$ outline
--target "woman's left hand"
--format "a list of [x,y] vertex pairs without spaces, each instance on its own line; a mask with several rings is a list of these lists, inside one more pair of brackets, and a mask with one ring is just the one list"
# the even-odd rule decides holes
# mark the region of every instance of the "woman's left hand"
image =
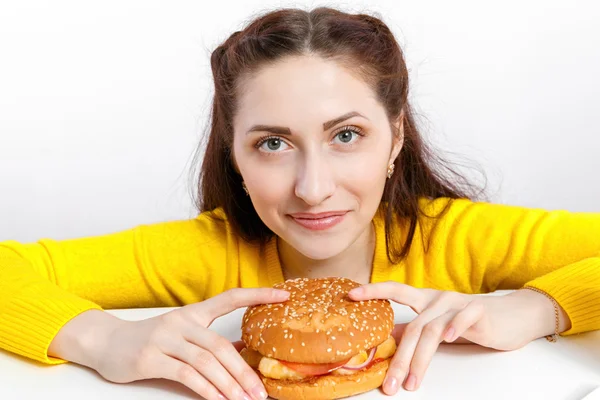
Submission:
[[416,390],[420,385],[426,370],[433,356],[441,342],[467,341],[498,350],[515,350],[538,338],[553,333],[555,327],[554,308],[552,302],[543,295],[531,290],[519,290],[503,296],[480,296],[428,289],[420,289],[393,281],[369,284],[353,290],[348,294],[353,300],[388,299],[411,308],[419,315],[409,323],[396,325],[393,335],[398,343],[398,348],[390,364],[383,386],[384,393],[391,395],[396,393],[402,381],[406,390]]

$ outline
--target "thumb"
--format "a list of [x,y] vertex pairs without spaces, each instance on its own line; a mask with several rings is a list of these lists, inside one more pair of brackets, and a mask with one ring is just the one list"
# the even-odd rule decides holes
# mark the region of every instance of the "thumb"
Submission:
[[209,326],[215,319],[231,312],[239,308],[255,305],[281,302],[286,300],[291,296],[289,292],[281,290],[269,288],[238,288],[228,290],[224,292],[199,303],[196,303],[197,309],[205,323],[205,326]]

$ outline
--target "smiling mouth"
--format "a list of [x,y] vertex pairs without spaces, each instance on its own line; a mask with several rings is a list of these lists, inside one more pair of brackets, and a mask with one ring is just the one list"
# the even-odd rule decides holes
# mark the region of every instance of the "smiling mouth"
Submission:
[[296,223],[305,228],[311,230],[325,230],[333,227],[343,221],[348,211],[331,211],[333,212],[313,213],[302,213],[288,214]]

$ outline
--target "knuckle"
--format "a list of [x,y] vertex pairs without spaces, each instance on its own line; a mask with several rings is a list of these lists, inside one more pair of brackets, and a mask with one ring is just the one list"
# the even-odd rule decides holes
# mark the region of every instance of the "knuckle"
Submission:
[[404,333],[404,338],[413,339],[414,339],[418,338],[421,334],[423,328],[422,327],[418,322],[414,321],[413,321],[406,326]]
[[164,339],[169,337],[170,336],[167,329],[164,325],[159,325],[152,330],[149,335],[149,343],[151,344],[158,345],[163,342]]
[[166,313],[159,316],[159,320],[161,321],[162,325],[169,326],[177,326],[181,321],[182,320],[181,313],[176,311],[173,311]]
[[190,366],[186,364],[183,364],[177,368],[177,370],[175,374],[177,380],[182,383],[188,383],[192,381],[196,373],[196,371]]
[[244,291],[240,288],[235,288],[227,291],[227,297],[230,304],[237,308],[241,307],[243,296]]
[[147,377],[151,376],[151,370],[154,363],[154,358],[155,356],[154,351],[152,348],[145,346],[140,351],[137,358],[134,363],[134,370],[137,375],[143,377]]
[[409,366],[407,361],[400,357],[397,357],[390,365],[388,374],[392,374],[394,376],[401,376],[407,371]]
[[408,361],[401,357],[395,357],[390,364],[390,366],[388,369],[388,375],[394,376],[400,378],[404,378],[404,376],[408,370],[409,366]]
[[439,339],[442,335],[444,329],[444,325],[440,323],[437,323],[433,322],[428,324],[423,328],[422,334],[423,338],[430,340],[435,340]]
[[257,385],[260,385],[261,383],[257,375],[250,367],[244,365],[240,380],[246,387],[251,388]]
[[484,310],[485,306],[483,301],[479,299],[474,299],[467,305],[470,307],[479,312],[485,311]]
[[447,305],[454,309],[462,309],[466,307],[469,302],[466,295],[451,291],[444,291],[439,295],[437,303]]
[[216,336],[216,337],[212,339],[212,350],[214,354],[222,354],[227,352],[231,350],[232,348],[232,344],[226,339],[220,336]]
[[204,369],[209,367],[213,364],[215,360],[213,355],[210,353],[206,351],[198,351],[196,355],[193,357],[194,363],[195,366],[200,369]]

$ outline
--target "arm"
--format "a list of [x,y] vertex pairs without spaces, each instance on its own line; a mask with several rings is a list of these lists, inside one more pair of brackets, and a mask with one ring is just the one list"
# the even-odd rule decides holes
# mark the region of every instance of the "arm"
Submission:
[[[430,238],[430,246],[440,251],[431,252],[429,263],[444,266],[439,270],[451,281],[456,283],[460,291],[474,293],[488,292],[501,289],[517,289],[526,286],[535,287],[547,293],[557,301],[571,321],[571,328],[564,333],[576,333],[600,328],[600,213],[575,213],[564,211],[552,211],[458,200],[452,202],[440,219],[424,219],[423,232]],[[445,200],[439,199],[425,205],[426,212],[435,213],[443,208]]]
[[41,240],[36,243],[26,244],[10,241],[0,243],[0,347],[33,359],[48,363],[59,363],[64,361],[47,356],[47,351],[51,342],[61,328],[73,318],[88,310],[108,308],[175,306],[204,300],[209,275],[213,273],[211,265],[219,265],[225,254],[225,241],[219,238],[227,232],[223,221],[204,214],[196,219],[142,226],[126,231],[102,236],[61,241]]

